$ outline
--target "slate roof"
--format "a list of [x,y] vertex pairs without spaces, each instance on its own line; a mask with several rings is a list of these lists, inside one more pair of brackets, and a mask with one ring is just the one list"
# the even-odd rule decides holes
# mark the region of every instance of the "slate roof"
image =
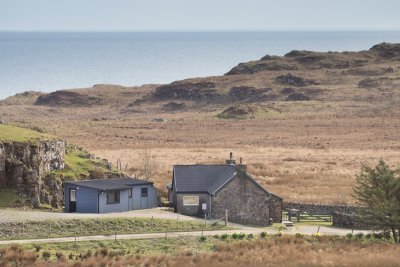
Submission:
[[132,186],[141,185],[153,184],[154,183],[148,181],[126,177],[121,178],[100,179],[92,180],[85,180],[74,182],[76,181],[69,181],[65,183],[79,186],[91,188],[102,190],[109,190],[128,189],[134,187]]
[[237,172],[235,165],[174,165],[174,184],[177,193],[189,192],[194,193],[207,193],[214,194],[224,185],[236,176]]

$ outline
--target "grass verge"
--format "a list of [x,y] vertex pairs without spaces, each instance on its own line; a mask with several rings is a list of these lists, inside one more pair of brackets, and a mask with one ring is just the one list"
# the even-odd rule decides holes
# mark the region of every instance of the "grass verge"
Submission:
[[0,223],[0,239],[6,240],[13,239],[30,239],[51,238],[96,235],[133,234],[134,233],[145,233],[181,231],[194,231],[207,230],[230,229],[224,226],[218,225],[210,225],[204,226],[203,224],[193,221],[179,221],[168,219],[134,218],[105,218],[101,219],[78,219],[54,221],[33,221],[4,223]]

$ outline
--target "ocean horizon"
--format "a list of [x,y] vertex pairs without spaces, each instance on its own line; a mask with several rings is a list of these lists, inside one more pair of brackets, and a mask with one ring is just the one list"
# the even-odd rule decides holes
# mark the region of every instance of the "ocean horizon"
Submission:
[[268,54],[281,56],[293,50],[332,51],[352,51],[367,50],[374,45],[383,42],[400,42],[400,31],[281,31],[259,32],[253,32],[0,32],[0,99],[26,91],[38,91],[47,92],[64,89],[91,87],[96,84],[116,84],[126,86],[136,86],[147,84],[169,83],[177,80],[189,78],[222,75],[241,62],[256,60]]

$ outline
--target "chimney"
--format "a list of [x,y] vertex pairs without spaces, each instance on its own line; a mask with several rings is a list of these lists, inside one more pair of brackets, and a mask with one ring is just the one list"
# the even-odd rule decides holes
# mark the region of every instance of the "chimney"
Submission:
[[226,160],[226,164],[233,165],[237,164],[236,163],[236,161],[233,157],[233,153],[231,152],[230,152],[230,156],[228,160]]
[[242,171],[247,172],[247,165],[243,164],[243,160],[241,156],[240,158],[240,162],[239,160],[240,164],[236,166],[242,170]]

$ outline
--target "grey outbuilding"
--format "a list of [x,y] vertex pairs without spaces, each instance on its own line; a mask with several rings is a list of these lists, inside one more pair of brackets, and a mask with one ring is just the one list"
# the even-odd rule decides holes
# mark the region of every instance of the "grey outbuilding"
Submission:
[[157,192],[152,182],[127,177],[123,178],[118,178],[91,180],[73,181],[65,182],[64,187],[64,192],[65,212],[92,213],[101,213],[120,212],[132,210],[153,208],[157,206]]

